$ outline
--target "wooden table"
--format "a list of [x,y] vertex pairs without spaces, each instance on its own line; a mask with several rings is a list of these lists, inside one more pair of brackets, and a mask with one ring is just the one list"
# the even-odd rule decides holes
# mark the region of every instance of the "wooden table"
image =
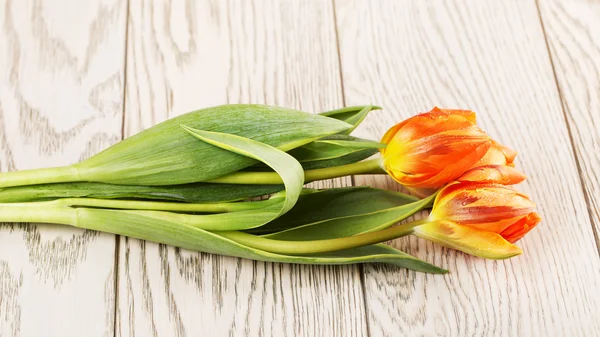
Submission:
[[[0,7],[0,167],[2,171],[70,164],[172,116],[202,107],[237,102],[274,104],[316,112],[348,105],[379,104],[385,109],[370,116],[356,134],[376,140],[394,123],[435,106],[476,110],[480,123],[494,138],[519,151],[517,164],[530,178],[520,188],[535,200],[544,221],[519,243],[526,253],[508,261],[497,262],[474,258],[413,238],[395,241],[393,245],[452,271],[447,276],[429,275],[375,265],[324,267],[266,263],[202,254],[107,234],[42,224],[0,226],[0,336],[527,336],[600,336],[600,268],[598,232],[600,228],[600,2],[591,0],[389,1],[173,1],[109,0],[68,1],[2,0]],[[388,177],[355,177],[326,182],[319,186],[369,184],[386,188],[397,188]]]

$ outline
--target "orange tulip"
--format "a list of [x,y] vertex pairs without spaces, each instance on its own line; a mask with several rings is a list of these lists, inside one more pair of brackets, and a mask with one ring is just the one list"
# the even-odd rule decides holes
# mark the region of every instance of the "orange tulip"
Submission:
[[422,194],[427,194],[427,189],[437,189],[454,180],[467,181],[492,182],[509,185],[516,184],[524,180],[525,176],[514,168],[513,162],[517,153],[493,140],[476,126],[476,116],[474,112],[466,110],[450,110],[435,108],[428,112],[414,116],[390,128],[382,138],[382,143],[388,144],[386,148],[380,150],[384,169],[396,181]]
[[415,228],[416,235],[452,248],[477,256],[494,259],[501,259],[510,257],[523,253],[520,249],[512,244],[520,239],[540,222],[541,218],[534,210],[536,205],[525,195],[512,188],[499,184],[489,183],[455,182],[443,188],[436,197],[433,208],[427,223]]
[[456,179],[481,160],[491,147],[492,141],[487,134],[478,128],[475,124],[476,120],[474,112],[463,110],[444,110],[435,108],[429,112],[414,116],[390,128],[383,137],[382,142],[388,146],[381,150],[384,170],[394,179],[407,187],[422,188],[439,188],[447,183]]

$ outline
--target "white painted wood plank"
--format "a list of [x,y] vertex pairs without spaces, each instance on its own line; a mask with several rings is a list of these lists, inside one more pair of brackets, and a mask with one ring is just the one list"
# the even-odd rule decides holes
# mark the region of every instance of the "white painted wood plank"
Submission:
[[[597,318],[600,298],[589,291],[600,283],[600,264],[582,189],[535,3],[531,1],[435,1],[355,1],[335,0],[342,64],[343,84],[348,105],[370,101],[383,106],[385,110],[370,117],[360,131],[364,136],[379,137],[393,124],[418,112],[427,111],[434,106],[471,109],[477,112],[482,125],[490,134],[509,146],[519,150],[517,164],[530,179],[519,187],[531,195],[544,219],[541,224],[519,243],[525,254],[504,262],[487,261],[444,249],[414,238],[395,241],[396,246],[452,270],[447,276],[433,276],[385,268],[365,267],[365,291],[369,332],[373,336],[393,335],[462,336],[600,336],[600,324]],[[357,182],[390,185],[390,179],[376,178]]]
[[[572,140],[577,154],[579,171],[582,177],[587,197],[588,210],[596,229],[596,243],[600,246],[598,234],[600,230],[600,71],[600,1],[567,1],[551,0],[538,3],[548,42],[563,102],[564,111],[570,128]],[[596,287],[594,296],[600,296],[600,287]]]
[[[76,162],[97,152],[120,139],[122,114],[125,34],[125,1],[96,0],[92,1],[0,1],[0,169],[4,171],[64,165]],[[0,336],[112,336],[114,332],[115,280],[115,236],[66,227],[36,224],[26,225],[5,224],[0,226]]]
[[[248,1],[148,2],[132,1],[130,6],[127,75],[126,134],[131,135],[175,115],[204,107],[229,103],[263,103],[279,105],[315,112],[342,106],[341,92],[332,7],[330,2],[304,1]],[[151,243],[128,239],[121,242],[117,332],[118,336],[220,336],[224,335],[243,336],[362,336],[366,331],[359,268],[355,266],[337,267],[315,267],[257,262],[185,251]],[[336,183],[349,184],[349,178]]]

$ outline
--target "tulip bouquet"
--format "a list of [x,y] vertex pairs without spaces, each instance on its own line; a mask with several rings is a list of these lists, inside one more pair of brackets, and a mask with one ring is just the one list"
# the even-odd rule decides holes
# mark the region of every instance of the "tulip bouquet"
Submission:
[[[369,106],[351,107],[315,114],[279,107],[259,105],[226,105],[196,111],[168,120],[120,142],[86,160],[67,166],[0,173],[0,222],[40,222],[66,225],[118,234],[193,250],[264,261],[310,264],[344,264],[378,262],[430,273],[443,273],[447,271],[382,243],[402,236],[413,235],[483,258],[504,259],[520,254],[521,250],[514,244],[540,221],[533,202],[511,186],[524,180],[525,176],[514,167],[515,152],[493,140],[476,125],[475,114],[471,111],[434,109],[405,120],[389,129],[379,142],[349,135],[371,111],[380,108]],[[365,186],[327,189],[304,188],[306,182],[360,174],[387,174],[419,197]],[[401,222],[419,211],[431,208],[429,217],[411,222]]]

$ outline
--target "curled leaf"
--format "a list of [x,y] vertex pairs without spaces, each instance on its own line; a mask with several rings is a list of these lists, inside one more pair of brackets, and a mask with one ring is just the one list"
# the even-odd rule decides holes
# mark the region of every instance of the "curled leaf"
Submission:
[[220,214],[198,215],[193,215],[154,211],[134,211],[156,219],[171,220],[209,230],[242,230],[261,226],[284,214],[292,208],[300,196],[304,182],[304,172],[300,164],[287,153],[265,144],[242,137],[229,134],[198,130],[184,126],[181,126],[190,134],[204,142],[263,162],[273,169],[281,178],[285,187],[285,196],[281,201],[259,209]]
[[337,119],[353,125],[353,127],[347,130],[340,132],[342,134],[349,134],[365,119],[369,112],[373,110],[378,110],[382,107],[369,105],[370,106],[357,106],[347,107],[339,109],[326,112],[320,113],[320,115],[329,117]]

